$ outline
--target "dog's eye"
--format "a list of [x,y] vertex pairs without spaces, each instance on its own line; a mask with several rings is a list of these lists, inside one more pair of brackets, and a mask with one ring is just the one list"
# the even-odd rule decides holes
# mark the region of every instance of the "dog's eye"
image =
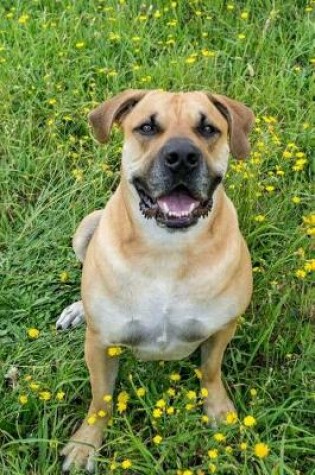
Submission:
[[209,124],[200,124],[197,129],[198,131],[203,137],[208,138],[212,137],[213,136],[218,133],[218,130],[216,128]]
[[158,128],[155,124],[151,122],[152,123],[145,123],[138,127],[137,130],[140,134],[148,136],[150,136],[154,135],[158,132]]

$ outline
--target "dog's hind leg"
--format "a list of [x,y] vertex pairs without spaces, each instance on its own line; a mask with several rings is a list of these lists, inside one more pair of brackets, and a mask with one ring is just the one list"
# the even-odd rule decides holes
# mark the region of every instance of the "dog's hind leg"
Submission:
[[[72,244],[75,254],[79,261],[83,263],[85,258],[86,252],[91,239],[100,221],[103,210],[98,210],[93,212],[84,218],[79,225],[73,237]],[[57,320],[56,325],[56,329],[60,329],[64,330],[70,327],[74,327],[80,325],[84,320],[84,311],[82,301],[80,300],[65,308]]]

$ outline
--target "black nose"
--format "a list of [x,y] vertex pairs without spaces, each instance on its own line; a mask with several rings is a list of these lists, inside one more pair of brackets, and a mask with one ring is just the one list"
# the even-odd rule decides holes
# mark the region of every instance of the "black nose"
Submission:
[[170,169],[175,172],[179,170],[184,168],[188,171],[193,169],[197,167],[201,160],[201,153],[199,150],[190,140],[177,138],[179,139],[171,139],[164,147],[163,154],[162,154],[164,161],[165,165]]

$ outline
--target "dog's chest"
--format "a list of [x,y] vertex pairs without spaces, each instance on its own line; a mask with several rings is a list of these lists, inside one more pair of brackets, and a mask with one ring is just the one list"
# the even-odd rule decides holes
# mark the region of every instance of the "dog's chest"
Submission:
[[187,282],[175,283],[170,279],[163,279],[147,280],[139,277],[136,281],[126,281],[117,299],[98,295],[95,299],[92,306],[92,318],[96,322],[100,332],[102,340],[105,345],[119,345],[131,348],[139,359],[147,360],[162,359],[167,360],[180,359],[187,356],[195,350],[201,343],[235,316],[235,309],[233,303],[217,299],[201,302],[196,299],[192,290],[187,287]]

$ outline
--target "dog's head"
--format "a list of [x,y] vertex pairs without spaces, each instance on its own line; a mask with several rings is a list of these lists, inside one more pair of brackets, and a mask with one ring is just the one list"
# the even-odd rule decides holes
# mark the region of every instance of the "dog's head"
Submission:
[[154,218],[159,225],[169,228],[184,229],[194,225],[202,217],[207,216],[212,207],[214,192],[226,173],[229,150],[235,158],[246,158],[250,150],[248,135],[254,119],[252,111],[243,104],[223,96],[202,92],[177,93],[141,90],[128,90],[102,104],[88,116],[96,138],[101,142],[106,142],[114,122],[120,124],[123,129],[125,138],[123,151],[122,172],[127,184],[133,194],[137,193],[139,208],[145,217]]

